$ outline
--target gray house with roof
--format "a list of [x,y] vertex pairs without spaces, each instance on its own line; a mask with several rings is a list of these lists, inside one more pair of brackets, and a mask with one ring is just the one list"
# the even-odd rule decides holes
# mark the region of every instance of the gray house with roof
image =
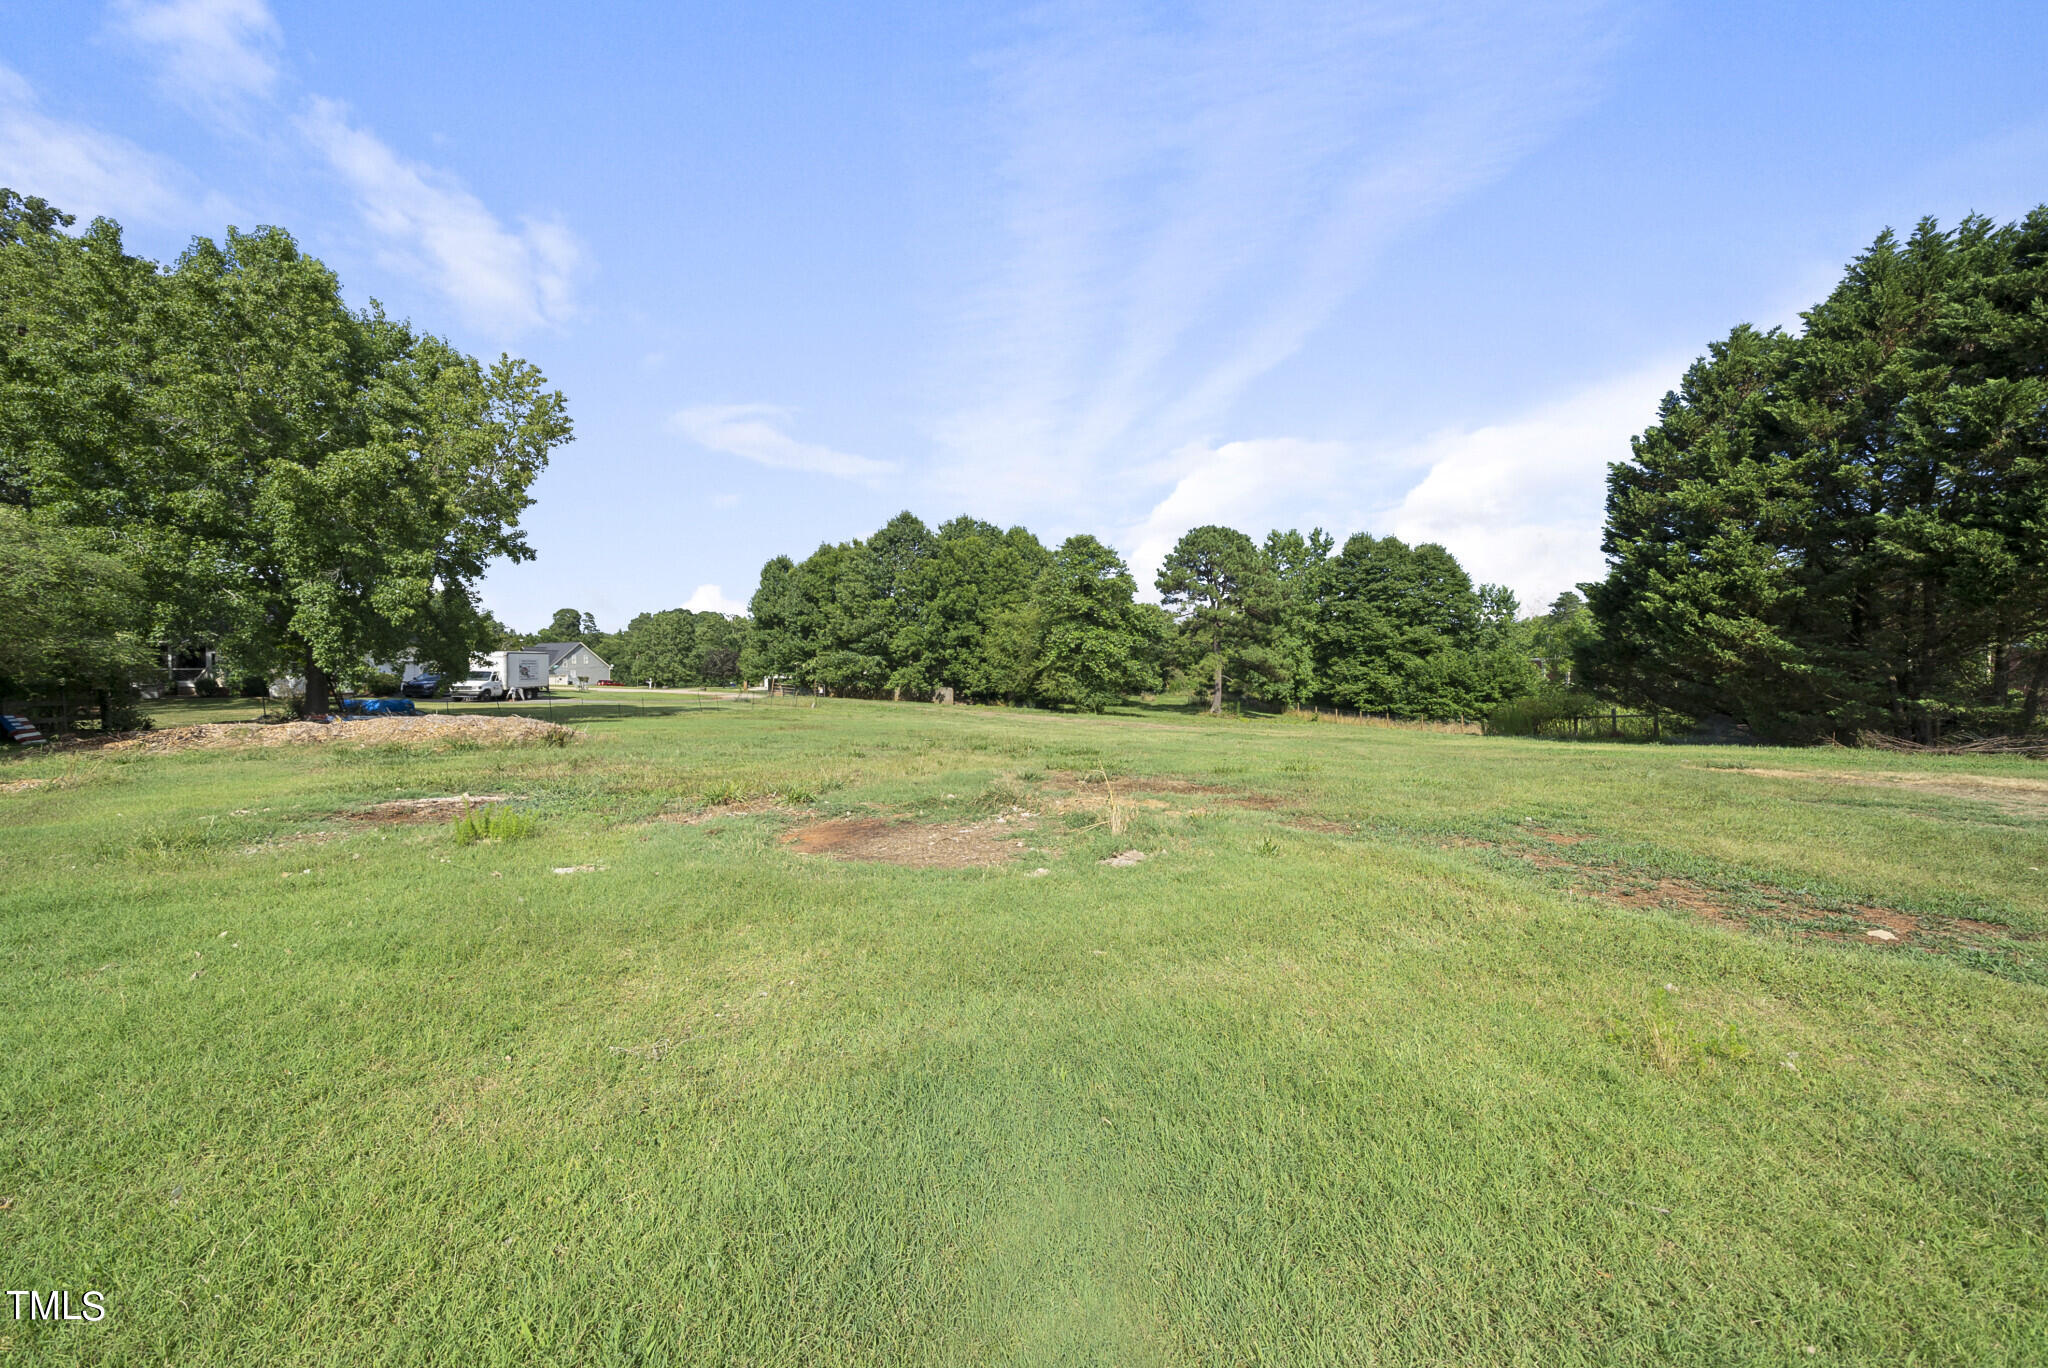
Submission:
[[602,682],[610,682],[611,667],[585,644],[577,642],[537,643],[529,649],[548,652],[549,661],[549,686],[554,687],[583,687]]

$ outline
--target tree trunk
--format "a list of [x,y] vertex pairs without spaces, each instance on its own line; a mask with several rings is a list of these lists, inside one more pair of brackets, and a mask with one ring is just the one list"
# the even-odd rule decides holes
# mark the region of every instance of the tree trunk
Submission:
[[2034,668],[2025,694],[2017,729],[2022,735],[2031,730],[2037,718],[2044,685],[2048,685],[2048,644],[2038,647]]
[[1224,668],[1222,658],[1219,651],[1215,672],[1212,695],[1211,715],[1220,717],[1222,713],[1224,678]]
[[329,711],[330,695],[330,682],[326,672],[319,667],[309,650],[306,655],[305,666],[305,709],[307,717],[316,719],[325,717]]

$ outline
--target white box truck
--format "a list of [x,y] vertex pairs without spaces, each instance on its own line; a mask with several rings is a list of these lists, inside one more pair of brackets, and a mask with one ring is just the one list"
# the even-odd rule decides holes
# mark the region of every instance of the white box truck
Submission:
[[546,688],[548,681],[549,655],[545,650],[510,650],[474,656],[469,677],[451,686],[450,698],[468,701],[535,698]]

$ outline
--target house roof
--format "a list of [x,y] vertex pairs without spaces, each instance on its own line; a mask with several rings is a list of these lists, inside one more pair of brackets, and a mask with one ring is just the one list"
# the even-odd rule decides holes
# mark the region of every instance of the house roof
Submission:
[[[549,654],[549,666],[551,670],[579,648],[589,650],[585,643],[577,642],[545,642],[537,643],[529,649],[545,651]],[[599,657],[594,650],[590,650],[590,655],[608,670],[610,665]]]

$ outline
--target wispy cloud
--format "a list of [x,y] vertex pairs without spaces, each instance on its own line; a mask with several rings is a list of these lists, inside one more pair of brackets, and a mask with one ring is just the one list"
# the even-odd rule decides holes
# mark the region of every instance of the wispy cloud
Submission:
[[506,226],[472,193],[450,174],[402,157],[368,129],[351,121],[345,105],[316,95],[296,124],[308,141],[354,195],[365,224],[377,234],[386,265],[427,280],[478,326],[512,332],[565,318],[571,311],[573,282],[582,260],[575,235],[559,223],[526,218],[516,232]]
[[803,471],[854,479],[870,479],[896,470],[894,463],[854,455],[792,438],[784,429],[793,416],[787,409],[761,404],[719,406],[698,406],[678,411],[670,420],[671,429],[710,450],[743,458],[768,467]]
[[184,201],[171,187],[174,169],[128,141],[46,113],[28,82],[13,70],[0,65],[0,183],[26,195],[37,195],[84,219],[105,214],[122,219],[161,222],[171,217]]
[[115,7],[115,27],[159,58],[158,78],[163,89],[177,101],[214,120],[240,125],[249,101],[269,100],[278,86],[282,31],[264,0],[124,0]]
[[265,0],[123,0],[116,8],[115,29],[155,59],[160,86],[173,98],[230,135],[257,142],[281,133],[295,158],[309,151],[352,197],[381,265],[423,282],[455,306],[466,323],[495,334],[514,334],[571,317],[585,255],[577,237],[559,220],[532,217],[508,225],[452,173],[402,155],[338,100],[292,91],[284,63],[284,32]]
[[1599,3],[1376,4],[1331,0],[1305,5],[1221,4],[1182,24],[1093,7],[1055,6],[990,68],[997,99],[992,133],[1004,265],[974,293],[936,367],[935,388],[968,401],[943,404],[932,430],[956,476],[937,483],[995,494],[1018,511],[1071,504],[1078,491],[1111,517],[1139,482],[1119,477],[1228,423],[1231,407],[1252,383],[1294,354],[1369,273],[1381,249],[1504,169],[1587,100],[1610,38]]
[[1658,403],[1683,372],[1686,359],[1674,356],[1627,375],[1608,379],[1499,423],[1440,434],[1416,450],[1392,455],[1390,461],[1427,471],[1377,523],[1408,542],[1439,542],[1453,552],[1476,581],[1506,584],[1518,594],[1525,611],[1543,607],[1559,592],[1605,575],[1601,547],[1607,466],[1630,457],[1630,439],[1655,421]]

